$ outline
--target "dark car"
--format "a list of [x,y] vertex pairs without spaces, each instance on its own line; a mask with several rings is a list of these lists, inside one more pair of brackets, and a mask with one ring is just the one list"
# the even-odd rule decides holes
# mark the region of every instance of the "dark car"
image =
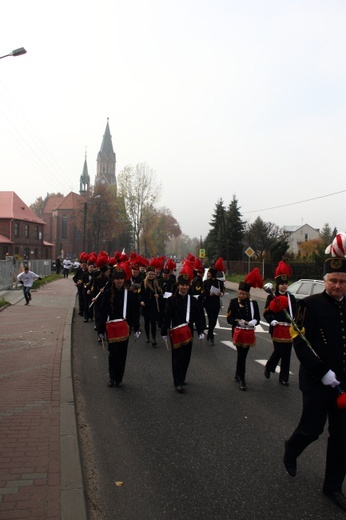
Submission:
[[289,293],[293,294],[297,300],[304,298],[311,295],[323,292],[324,288],[325,288],[323,280],[301,279],[294,282],[288,286]]

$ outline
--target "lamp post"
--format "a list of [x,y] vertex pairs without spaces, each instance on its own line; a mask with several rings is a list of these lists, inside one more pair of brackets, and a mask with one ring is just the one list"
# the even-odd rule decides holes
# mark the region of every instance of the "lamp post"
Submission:
[[9,53],[5,55],[1,56],[0,55],[0,59],[10,56],[14,56],[14,57],[25,54],[27,52],[24,47],[22,47],[17,49],[16,49]]

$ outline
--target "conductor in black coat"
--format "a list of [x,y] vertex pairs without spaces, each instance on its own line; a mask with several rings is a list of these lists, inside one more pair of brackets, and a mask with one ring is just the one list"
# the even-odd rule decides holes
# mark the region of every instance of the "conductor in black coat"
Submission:
[[346,510],[346,498],[342,492],[342,486],[346,473],[346,409],[339,409],[336,402],[338,394],[337,386],[346,391],[346,259],[333,257],[325,261],[325,292],[302,299],[298,304],[296,322],[300,329],[304,328],[306,337],[312,348],[298,335],[294,340],[294,348],[300,363],[299,383],[303,396],[303,406],[302,415],[297,428],[285,443],[284,464],[289,474],[294,478],[297,470],[297,458],[309,444],[316,440],[322,434],[327,418],[329,422],[329,431],[323,492],[341,508]]

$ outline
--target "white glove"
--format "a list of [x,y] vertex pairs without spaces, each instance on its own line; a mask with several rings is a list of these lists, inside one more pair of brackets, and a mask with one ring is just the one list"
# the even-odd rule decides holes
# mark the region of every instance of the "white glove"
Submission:
[[331,370],[330,370],[322,377],[321,381],[324,385],[329,386],[330,386],[333,388],[334,388],[341,383],[338,380],[337,381],[335,372]]
[[257,323],[257,320],[253,319],[254,320],[250,320],[248,323],[249,326],[256,327]]
[[238,320],[238,325],[242,327],[243,326],[245,325],[245,321],[242,319],[240,320]]
[[138,339],[141,333],[140,331],[136,332],[135,335],[136,339]]
[[168,339],[168,336],[162,336],[162,338],[166,343]]
[[202,332],[199,336],[199,340],[204,340],[205,338],[205,334],[203,333]]
[[276,320],[272,320],[270,324],[273,328],[274,327],[278,324],[278,321]]

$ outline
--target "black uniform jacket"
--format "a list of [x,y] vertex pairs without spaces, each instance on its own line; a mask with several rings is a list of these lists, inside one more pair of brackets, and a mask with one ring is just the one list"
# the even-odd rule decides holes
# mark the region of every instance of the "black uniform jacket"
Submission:
[[304,326],[304,334],[316,354],[314,354],[303,339],[299,336],[294,339],[294,346],[296,354],[301,363],[299,379],[300,383],[300,389],[305,393],[316,396],[327,397],[335,394],[336,390],[322,384],[321,379],[330,369],[336,373],[336,377],[341,383],[341,387],[346,391],[346,301],[345,296],[340,303],[332,298],[325,292],[310,296],[298,302],[296,321],[301,331]]
[[[109,288],[108,285],[103,295],[101,307],[102,319],[106,323],[108,316],[110,320],[120,319],[124,318],[123,314],[124,298],[125,291],[124,287],[118,289],[112,284]],[[134,310],[139,303],[137,295],[128,291],[127,294],[127,306],[125,318],[129,325],[136,333],[139,329],[139,322],[138,313],[134,312]]]
[[251,300],[253,307],[253,317],[251,311],[250,299],[238,300],[238,297],[230,300],[229,306],[226,314],[227,318],[227,322],[232,326],[232,334],[233,334],[234,329],[237,324],[239,319],[244,320],[246,323],[254,319],[257,321],[256,326],[260,321],[260,316],[259,307],[257,301]]
[[[167,336],[168,330],[182,324],[186,323],[187,305],[187,296],[182,296],[177,292],[167,299],[166,307],[165,308],[161,330],[161,336]],[[204,330],[203,327],[204,325],[202,317],[202,311],[198,304],[197,300],[192,296],[190,294],[190,316],[188,324],[193,334],[193,324],[195,324],[198,334],[202,334]]]

